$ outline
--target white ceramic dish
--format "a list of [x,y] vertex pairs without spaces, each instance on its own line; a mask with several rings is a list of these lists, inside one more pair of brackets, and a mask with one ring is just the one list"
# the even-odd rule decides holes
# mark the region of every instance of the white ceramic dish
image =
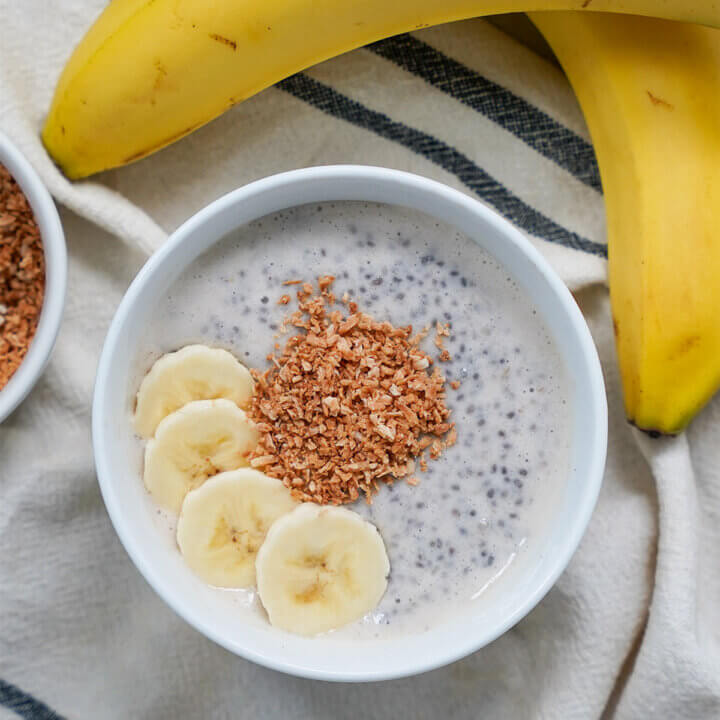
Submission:
[[4,420],[24,399],[40,377],[48,361],[59,330],[64,306],[67,274],[67,262],[65,238],[57,210],[51,197],[37,173],[20,152],[4,134],[0,133],[0,164],[5,166],[17,182],[31,205],[39,228],[44,251],[46,280],[44,301],[37,329],[25,358],[5,387],[0,392],[0,423]]
[[[549,590],[571,558],[591,517],[604,470],[607,435],[607,410],[603,380],[594,344],[573,297],[541,256],[515,228],[481,203],[440,183],[402,172],[365,166],[336,166],[305,169],[268,177],[220,198],[188,220],[146,264],[127,292],[113,320],[100,360],[93,406],[93,439],[98,476],[105,502],[116,531],[135,564],[158,594],[191,625],[234,653],[274,669],[301,676],[338,681],[381,680],[424,672],[462,657],[493,641],[525,616]],[[127,434],[132,377],[132,359],[145,323],[145,309],[154,305],[174,281],[199,255],[229,232],[262,216],[306,202],[357,200],[395,204],[417,209],[455,226],[498,258],[528,295],[558,344],[573,388],[571,469],[553,527],[536,561],[515,581],[496,593],[489,609],[486,603],[481,617],[471,614],[421,634],[398,636],[360,643],[327,635],[314,638],[295,637],[272,628],[243,625],[242,614],[223,604],[185,566],[178,552],[157,541],[158,530],[147,509],[136,467],[130,467],[124,447],[116,438]]]

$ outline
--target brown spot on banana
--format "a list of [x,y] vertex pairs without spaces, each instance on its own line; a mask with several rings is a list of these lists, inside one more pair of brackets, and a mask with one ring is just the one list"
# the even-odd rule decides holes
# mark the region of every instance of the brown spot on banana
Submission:
[[682,339],[678,344],[675,350],[671,354],[669,358],[675,360],[690,352],[699,345],[702,339],[700,335],[694,334],[695,335],[690,335]]
[[646,90],[647,94],[650,100],[653,105],[662,107],[668,110],[674,110],[674,105],[667,101],[659,97],[654,95],[650,90]]
[[588,7],[591,4],[592,0],[584,0],[581,7],[584,9]]
[[208,33],[208,36],[215,41],[225,45],[229,47],[235,52],[237,48],[237,43],[229,38],[223,36],[216,33]]
[[158,58],[154,63],[155,68],[157,73],[153,86],[153,90],[158,90],[163,81],[167,75],[167,70],[163,63]]

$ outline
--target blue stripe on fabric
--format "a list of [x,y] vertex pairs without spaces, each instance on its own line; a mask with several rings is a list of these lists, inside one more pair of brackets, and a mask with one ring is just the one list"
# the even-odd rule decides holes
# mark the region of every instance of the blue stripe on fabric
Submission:
[[328,114],[370,131],[384,138],[397,143],[422,156],[454,175],[468,188],[514,223],[531,234],[557,244],[603,257],[607,256],[606,246],[590,240],[568,230],[528,205],[466,156],[454,148],[431,135],[396,121],[381,113],[372,110],[301,72],[278,83],[277,87]]
[[602,192],[599,170],[592,145],[584,139],[521,97],[411,35],[403,34],[369,45],[367,49],[419,77],[432,86],[485,116],[593,189]]
[[55,712],[45,704],[23,691],[15,685],[0,679],[0,706],[4,707],[12,711],[20,717],[26,720],[64,720],[64,718]]

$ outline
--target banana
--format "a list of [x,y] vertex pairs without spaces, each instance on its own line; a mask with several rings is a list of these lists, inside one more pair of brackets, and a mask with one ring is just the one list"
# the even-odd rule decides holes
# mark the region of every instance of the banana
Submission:
[[216,0],[112,0],[70,57],[58,83],[41,137],[49,153],[69,178],[79,178],[140,159],[188,134],[238,102],[304,68],[357,47],[396,34],[433,25],[476,16],[518,11],[581,9],[650,15],[720,26],[720,4],[712,0],[478,0],[395,0]]
[[627,417],[640,428],[655,433],[675,434],[683,429],[720,386],[720,241],[720,183],[718,179],[720,157],[720,30],[653,19],[582,13],[532,13],[531,18],[554,50],[576,92],[593,140],[604,187],[608,233],[610,294]]
[[254,392],[254,382],[247,368],[239,362],[226,350],[199,345],[189,345],[176,352],[167,354],[158,359],[143,380],[137,393],[134,426],[137,433],[143,437],[151,437],[162,419],[193,400],[225,398],[241,406],[246,406]]
[[248,465],[247,455],[255,448],[260,435],[254,424],[238,406],[226,399],[193,401],[164,418],[158,426],[154,438],[149,440],[146,444],[143,479],[147,489],[159,504],[177,513],[187,492],[201,485],[210,477],[220,472],[234,470]]
[[306,503],[276,521],[271,527],[257,555],[256,564],[258,593],[272,624],[287,631],[304,635],[311,635],[335,629],[360,618],[375,607],[385,592],[390,565],[382,538],[376,528],[357,514],[344,508],[322,506]]
[[256,554],[273,522],[293,509],[297,504],[281,481],[267,476],[257,470],[242,469],[219,474],[188,494],[183,502],[177,529],[177,542],[187,564],[201,579],[214,586],[229,588],[242,588],[254,585]]

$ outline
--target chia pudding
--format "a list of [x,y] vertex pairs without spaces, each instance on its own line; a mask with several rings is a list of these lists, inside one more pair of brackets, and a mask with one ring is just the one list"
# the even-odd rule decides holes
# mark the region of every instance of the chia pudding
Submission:
[[[324,274],[336,276],[334,290],[340,298],[346,291],[363,311],[397,326],[412,324],[416,331],[437,322],[450,324],[452,334],[444,341],[452,359],[440,366],[448,381],[461,381],[458,390],[448,389],[447,402],[457,428],[458,442],[418,476],[421,482],[414,487],[401,480],[381,487],[370,506],[362,499],[349,506],[377,526],[385,542],[392,567],[387,590],[378,607],[361,621],[333,632],[363,639],[397,633],[423,632],[482,603],[497,581],[510,582],[518,567],[536,557],[553,517],[552,507],[560,495],[570,465],[569,386],[559,352],[529,300],[503,267],[465,235],[414,210],[370,203],[346,202],[302,206],[257,220],[222,239],[177,279],[160,305],[150,315],[136,361],[136,385],[157,357],[190,343],[203,343],[228,349],[250,368],[267,368],[266,356],[281,339],[276,336],[289,307],[276,303],[289,279],[313,280]],[[264,614],[253,590],[216,590],[254,622]],[[156,508],[148,495],[148,503],[167,542],[174,544],[175,518]],[[432,332],[422,347],[436,357]],[[136,464],[141,468],[141,444],[138,439]]]

